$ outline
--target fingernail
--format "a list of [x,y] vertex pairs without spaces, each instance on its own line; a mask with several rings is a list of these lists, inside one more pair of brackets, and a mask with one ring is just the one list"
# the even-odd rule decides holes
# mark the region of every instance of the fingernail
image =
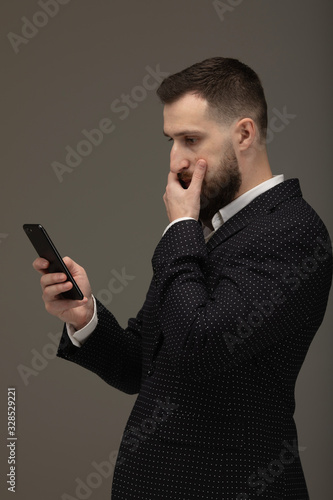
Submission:
[[205,168],[206,166],[206,162],[202,160],[199,160],[198,164],[200,167],[201,168]]

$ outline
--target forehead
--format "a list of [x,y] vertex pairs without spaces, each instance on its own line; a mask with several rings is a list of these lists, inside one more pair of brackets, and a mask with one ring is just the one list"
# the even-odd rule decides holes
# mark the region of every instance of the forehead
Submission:
[[209,114],[209,106],[206,100],[193,94],[186,94],[176,101],[170,104],[166,104],[164,107],[164,130],[167,135],[169,131],[173,133],[180,127],[191,130],[193,127],[205,129],[208,123],[211,127],[214,122]]

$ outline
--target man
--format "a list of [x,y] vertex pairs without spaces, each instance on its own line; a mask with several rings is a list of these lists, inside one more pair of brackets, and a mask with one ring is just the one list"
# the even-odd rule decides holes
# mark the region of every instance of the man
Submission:
[[164,200],[170,223],[157,246],[152,259],[153,278],[144,304],[136,317],[129,320],[127,329],[122,329],[112,314],[93,298],[85,270],[67,257],[65,261],[85,296],[83,301],[60,300],[58,295],[72,287],[63,274],[47,274],[47,262],[38,258],[33,266],[43,274],[41,281],[46,309],[67,323],[57,355],[90,369],[119,390],[138,396],[125,430],[116,465],[112,491],[112,499],[232,499],[243,500],[252,498],[302,500],[309,498],[298,452],[297,434],[293,418],[295,382],[310,344],[323,319],[331,283],[332,269],[331,246],[325,226],[313,209],[303,200],[298,180],[272,175],[265,146],[267,107],[261,83],[254,71],[237,60],[217,57],[203,61],[165,79],[157,92],[164,105],[164,133],[172,142],[170,169]]

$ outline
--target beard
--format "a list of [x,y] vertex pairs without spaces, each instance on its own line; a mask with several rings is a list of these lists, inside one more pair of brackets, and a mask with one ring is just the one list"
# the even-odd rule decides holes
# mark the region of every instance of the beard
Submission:
[[213,177],[208,180],[204,179],[202,185],[200,200],[200,207],[199,220],[206,225],[210,224],[213,217],[219,210],[227,205],[234,200],[241,185],[242,179],[236,155],[233,147],[231,143],[229,143],[225,152]]

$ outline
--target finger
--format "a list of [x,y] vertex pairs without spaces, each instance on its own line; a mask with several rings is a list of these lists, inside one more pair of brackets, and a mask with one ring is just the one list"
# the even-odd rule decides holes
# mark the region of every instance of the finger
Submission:
[[183,193],[183,189],[184,189],[176,173],[170,172],[168,176],[168,182],[165,190],[166,194],[172,195],[173,194],[179,193],[179,194]]
[[179,184],[178,174],[171,171],[170,171],[168,175],[168,180],[167,184],[170,185],[175,184]]
[[70,290],[73,286],[71,282],[68,281],[64,283],[59,283],[47,286],[43,288],[43,300],[46,302],[51,302],[57,300],[59,300],[59,296],[60,294]]
[[45,302],[45,307],[47,311],[54,315],[56,315],[65,311],[66,311],[80,307],[88,302],[88,299],[89,298],[85,297],[81,300],[57,299],[53,301],[49,301]]
[[70,257],[66,256],[63,259],[66,265],[69,270],[74,270],[75,267],[78,267],[78,264],[73,260]]
[[42,274],[46,273],[49,266],[49,262],[45,259],[38,257],[32,264],[32,265],[34,269]]
[[197,163],[194,170],[189,188],[198,188],[202,189],[201,188],[202,183],[205,176],[207,164],[205,160],[200,159]]
[[42,289],[51,285],[58,284],[56,283],[61,283],[67,280],[67,275],[64,273],[47,273],[42,276],[40,280],[41,285]]
[[66,256],[63,259],[64,262],[70,272],[73,276],[76,276],[85,272],[83,268],[72,259],[70,257]]

